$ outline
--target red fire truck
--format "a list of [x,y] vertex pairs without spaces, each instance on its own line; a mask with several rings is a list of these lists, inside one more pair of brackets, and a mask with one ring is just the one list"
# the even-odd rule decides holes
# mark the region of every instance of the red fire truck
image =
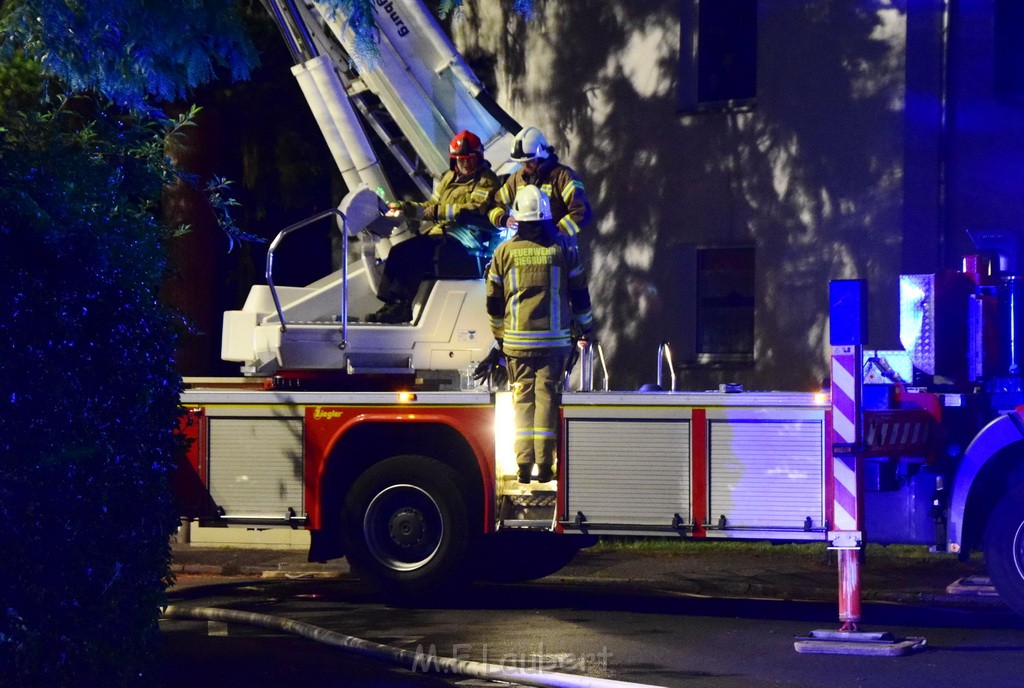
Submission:
[[[429,178],[447,169],[445,146],[452,133],[467,128],[481,135],[493,159],[505,159],[514,122],[491,102],[429,13],[416,0],[391,0],[376,65],[361,67],[339,17],[310,2],[267,0],[298,62],[294,69],[351,190],[339,207],[281,231],[268,252],[266,284],[254,287],[242,309],[225,313],[222,357],[240,364],[239,378],[189,382],[181,402],[188,412],[181,428],[191,441],[187,467],[178,473],[184,515],[213,525],[309,529],[312,560],[346,556],[358,572],[393,596],[422,597],[480,575],[503,580],[526,579],[554,572],[597,535],[815,542],[854,552],[865,542],[921,544],[963,556],[982,548],[998,592],[1011,607],[1024,614],[1024,405],[1021,384],[1022,293],[1013,252],[991,237],[977,236],[979,250],[960,272],[904,276],[900,283],[902,352],[866,349],[856,331],[861,290],[848,283],[835,283],[832,322],[851,325],[834,336],[831,385],[820,392],[676,391],[673,378],[645,391],[610,391],[606,371],[597,391],[593,384],[596,350],[586,349],[579,379],[563,397],[558,470],[554,483],[519,485],[512,450],[510,392],[475,386],[467,373],[491,346],[481,280],[438,280],[421,287],[409,325],[367,323],[382,260],[402,232],[383,221],[379,193],[390,193],[360,121],[370,124],[429,192]],[[303,288],[273,284],[273,257],[292,233],[326,220],[337,221],[347,256],[350,236],[362,243],[362,260]]]

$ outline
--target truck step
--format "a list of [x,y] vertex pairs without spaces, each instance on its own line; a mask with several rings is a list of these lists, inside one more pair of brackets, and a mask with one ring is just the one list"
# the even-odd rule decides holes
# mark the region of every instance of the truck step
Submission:
[[542,530],[552,530],[555,524],[556,500],[556,493],[553,489],[531,490],[523,485],[525,489],[523,493],[502,495],[499,499],[498,518],[499,523],[502,528],[508,528]]
[[539,530],[548,531],[552,530],[552,524],[551,520],[539,520],[513,519],[511,520],[505,520],[501,522],[501,528],[508,529]]

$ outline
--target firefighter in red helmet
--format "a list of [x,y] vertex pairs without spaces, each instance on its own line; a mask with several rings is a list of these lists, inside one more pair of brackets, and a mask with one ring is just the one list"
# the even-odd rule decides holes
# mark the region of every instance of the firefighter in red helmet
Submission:
[[[484,148],[478,136],[464,129],[453,137],[449,145],[450,169],[454,170],[458,165],[458,161],[471,164],[478,163],[483,160]],[[466,166],[463,173],[468,173],[470,166]]]
[[391,216],[429,223],[418,235],[394,246],[387,259],[377,297],[386,303],[381,309],[367,316],[367,322],[403,323],[412,319],[412,301],[423,279],[481,277],[480,272],[488,257],[488,248],[495,231],[487,217],[499,181],[484,157],[484,148],[478,136],[464,129],[452,138],[449,145],[450,169],[442,176],[430,198],[424,202],[395,202],[389,204]]

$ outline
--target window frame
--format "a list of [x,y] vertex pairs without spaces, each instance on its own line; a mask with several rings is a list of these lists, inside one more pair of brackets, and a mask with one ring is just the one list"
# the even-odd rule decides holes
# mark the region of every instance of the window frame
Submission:
[[702,74],[701,51],[701,39],[704,32],[700,22],[700,2],[720,2],[724,0],[680,0],[680,44],[677,95],[677,107],[680,114],[697,114],[707,112],[723,112],[748,111],[756,105],[757,98],[758,36],[757,18],[759,14],[759,0],[754,0],[753,61],[752,67],[753,73],[754,91],[752,95],[722,100],[701,100],[700,86]]
[[[727,368],[748,367],[755,364],[757,328],[757,252],[754,243],[736,243],[693,244],[679,247],[680,251],[676,254],[680,274],[684,275],[679,314],[681,350],[677,353],[684,368]],[[750,267],[735,272],[727,279],[732,280],[742,277],[745,283],[741,291],[749,301],[741,307],[749,310],[749,316],[744,316],[750,323],[745,337],[749,342],[749,349],[741,352],[707,352],[702,345],[702,323],[707,315],[707,295],[702,293],[702,283],[704,258],[710,251],[743,251],[747,253],[745,261]]]

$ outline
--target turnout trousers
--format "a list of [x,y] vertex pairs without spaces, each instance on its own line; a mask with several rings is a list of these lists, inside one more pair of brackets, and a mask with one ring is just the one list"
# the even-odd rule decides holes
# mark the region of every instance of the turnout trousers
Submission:
[[403,241],[393,247],[384,266],[383,276],[378,291],[378,298],[388,303],[399,301],[412,302],[423,280],[443,278],[458,279],[475,279],[481,277],[481,258],[450,234],[422,234]]
[[559,410],[566,356],[560,353],[536,356],[513,356],[506,354],[512,391],[515,416],[515,434],[514,447],[520,475],[529,475],[535,463],[543,476],[545,470],[553,470],[558,440]]

